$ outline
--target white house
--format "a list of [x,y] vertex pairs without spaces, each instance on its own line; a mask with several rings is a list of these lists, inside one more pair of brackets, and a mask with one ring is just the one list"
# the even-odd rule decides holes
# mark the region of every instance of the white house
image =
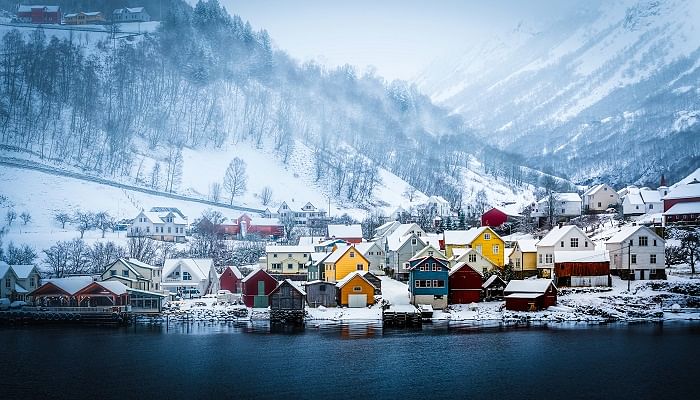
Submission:
[[260,268],[271,274],[288,275],[307,274],[311,260],[311,254],[314,253],[314,246],[308,245],[287,246],[271,245],[266,247],[266,256],[260,259]]
[[620,204],[620,196],[612,187],[606,184],[600,184],[590,188],[583,193],[583,206],[585,210],[595,212],[600,212],[604,211],[608,208]]
[[168,291],[172,294],[177,294],[186,297],[193,297],[202,296],[209,293],[216,293],[218,290],[218,276],[212,259],[202,259],[183,258],[179,259],[166,259],[162,271],[162,288]]
[[135,22],[148,22],[152,19],[144,7],[133,7],[129,8],[123,8],[115,9],[112,14],[112,21],[116,23]]
[[[573,217],[581,215],[582,205],[582,198],[576,193],[554,193],[554,215],[561,217]],[[549,204],[550,200],[548,196],[535,203],[531,213],[531,217],[547,217],[549,214]]]
[[11,300],[26,300],[26,295],[39,287],[40,276],[37,268],[33,265],[8,265],[7,263],[0,261],[0,298],[7,298]]
[[161,268],[144,263],[136,259],[125,258],[121,258],[107,266],[101,276],[101,281],[117,281],[122,283],[129,288],[133,289],[157,292],[161,291],[162,278],[161,277]]
[[423,249],[427,244],[427,235],[418,225],[414,223],[402,224],[386,237],[385,246],[385,250],[387,257],[387,267],[394,269],[396,278],[407,281],[408,277],[407,261],[411,258],[419,251]]
[[497,268],[498,267],[485,257],[474,248],[455,248],[452,250],[453,256],[450,260],[451,267],[454,267],[465,262],[467,264],[482,275]]
[[633,273],[633,279],[637,280],[650,279],[665,279],[665,241],[651,229],[645,226],[626,226],[604,243],[610,255],[610,263],[611,273],[626,278]]
[[155,240],[179,242],[184,242],[186,238],[187,221],[178,210],[169,209],[164,211],[157,211],[159,208],[152,208],[151,211],[141,211],[132,221],[127,230],[127,237],[148,237]]
[[625,188],[625,193],[622,202],[622,210],[624,215],[636,215],[660,213],[663,212],[663,207],[662,196],[668,192],[668,188],[663,186],[656,190],[647,188],[641,188],[631,187]]
[[567,225],[563,226],[556,226],[536,244],[537,250],[537,266],[540,276],[546,278],[554,279],[554,264],[557,262],[555,252],[570,251],[588,251],[595,250],[595,245],[585,234],[581,229],[573,225]]
[[326,218],[326,211],[319,209],[309,202],[299,209],[295,209],[286,202],[283,202],[277,210],[277,215],[281,221],[292,221],[298,225],[304,225],[313,227],[321,224]]
[[434,195],[429,198],[427,203],[429,207],[433,208],[438,216],[443,217],[451,216],[451,207],[449,202],[441,196],[436,196]]

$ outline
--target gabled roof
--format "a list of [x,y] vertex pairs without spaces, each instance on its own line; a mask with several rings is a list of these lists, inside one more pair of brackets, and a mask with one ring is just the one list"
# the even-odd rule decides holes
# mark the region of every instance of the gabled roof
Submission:
[[472,243],[476,238],[487,230],[491,231],[491,234],[499,238],[500,238],[492,229],[487,226],[471,228],[465,231],[461,230],[446,230],[444,233],[445,245],[468,245]]
[[664,198],[665,200],[670,199],[676,199],[689,198],[700,197],[700,183],[689,183],[687,184],[679,185],[669,190],[668,194]]
[[519,206],[516,204],[508,204],[510,205],[505,205],[493,206],[492,209],[495,209],[503,213],[508,216],[515,217],[519,217],[523,216],[520,213]]
[[644,230],[649,234],[663,241],[663,239],[656,234],[653,230],[647,227],[642,225],[636,226],[625,226],[619,231],[609,238],[605,243],[622,243],[627,241],[629,237],[633,235],[640,230]]
[[487,288],[494,284],[494,282],[499,281],[502,285],[506,285],[506,284],[499,276],[494,274],[495,275],[491,275],[482,285],[482,288]]
[[99,285],[108,290],[116,295],[121,295],[127,293],[127,286],[120,282],[116,281],[103,281],[101,282],[93,282],[98,285]]
[[529,252],[533,252],[533,253],[537,251],[537,245],[539,241],[540,240],[534,239],[521,239],[516,242],[518,247],[520,251],[525,253]]
[[160,267],[151,265],[143,262],[135,258],[125,258],[127,259],[123,259],[130,264],[143,268],[152,270],[156,270],[160,269]]
[[374,247],[376,247],[380,250],[384,250],[375,242],[363,242],[355,244],[355,247],[361,254],[366,256],[369,251],[370,250]]
[[594,186],[593,186],[585,191],[583,194],[584,196],[593,195],[600,190],[606,185],[604,184],[599,184]]
[[362,229],[361,224],[345,225],[333,225],[329,224],[327,228],[328,238],[363,238]]
[[634,191],[636,192],[629,192],[626,196],[624,200],[630,204],[635,205],[644,205],[644,201],[642,197],[638,191]]
[[204,259],[182,258],[180,259],[166,259],[163,268],[163,277],[168,276],[177,266],[181,264],[187,267],[193,274],[193,278],[199,280],[208,279],[210,270],[213,266],[213,259]]
[[696,214],[700,214],[700,202],[689,202],[685,203],[678,203],[673,205],[670,209],[663,213],[663,215],[675,215]]
[[301,295],[306,296],[306,292],[301,285],[301,282],[299,282],[293,281],[288,278],[278,283],[277,287],[270,292],[270,295],[280,290],[283,285],[288,285],[301,294]]
[[465,267],[471,268],[474,271],[480,275],[483,276],[482,272],[475,268],[467,262],[459,262],[449,270],[449,276],[451,276],[458,271]]
[[375,229],[375,234],[379,231],[385,231],[394,226],[395,225],[399,225],[401,224],[397,221],[394,220],[392,221],[387,222],[380,226]]
[[60,8],[59,6],[31,5],[19,5],[18,10],[18,12],[31,12],[33,8],[34,9],[41,8],[45,8],[47,12],[57,12],[61,9]]
[[279,245],[270,245],[265,248],[266,253],[310,253],[314,252],[314,246],[308,245],[287,246]]
[[469,248],[469,249],[454,260],[458,263],[461,262],[469,262],[469,256],[467,255],[472,254],[472,253],[476,255],[477,259],[488,263],[491,264],[492,268],[496,268],[496,266],[492,261],[485,257],[474,249],[475,248]]
[[346,246],[338,246],[324,261],[324,263],[330,263],[334,264],[338,261],[351,249],[355,251],[357,255],[364,259],[365,262],[370,263],[366,258],[360,251],[356,249],[354,245],[348,245]]
[[143,211],[142,213],[149,221],[154,224],[161,224],[165,223],[165,218],[169,216],[169,215],[173,217],[173,224],[186,225],[187,222],[176,213],[171,211],[156,212],[152,211]]
[[[554,193],[554,198],[556,201],[575,202],[582,202],[581,197],[576,193],[568,192],[570,193]],[[549,197],[547,196],[538,201],[538,204],[545,204],[549,201]]]
[[225,271],[230,269],[235,277],[238,279],[242,279],[242,274],[238,268],[239,267],[233,266],[227,266],[224,270],[225,273]]
[[6,263],[2,261],[0,261],[0,278],[3,278],[10,269],[10,266]]
[[[36,267],[33,265],[11,265],[10,267],[18,278],[19,279],[27,279],[32,272],[32,271],[36,271]],[[1,271],[0,272],[0,277],[3,275]]]
[[139,13],[144,11],[144,7],[130,7],[125,8],[115,9],[112,14],[118,14],[135,13]]
[[244,277],[241,281],[243,283],[247,282],[249,280],[255,275],[262,272],[262,273],[266,274],[271,277],[273,276],[268,273],[268,272],[264,270],[259,267],[255,267],[257,268],[253,268],[249,274]]
[[656,190],[652,190],[646,189],[644,190],[640,190],[640,196],[641,196],[644,203],[657,203],[661,202],[661,198],[660,193]]
[[537,244],[538,247],[543,246],[555,246],[562,238],[568,234],[573,231],[578,231],[584,238],[588,239],[584,232],[580,230],[581,229],[574,225],[566,225],[561,227],[556,226],[545,235]]
[[546,292],[550,285],[553,285],[553,281],[549,279],[528,279],[526,280],[511,280],[508,284],[504,290],[504,292],[509,293],[538,293],[542,294]]
[[75,276],[73,277],[55,278],[47,280],[47,283],[50,283],[67,293],[67,294],[72,295],[76,293],[93,282],[92,278],[88,276]]
[[336,287],[341,288],[351,281],[354,277],[359,277],[366,282],[372,287],[376,290],[376,288],[370,281],[365,278],[363,273],[360,272],[362,271],[353,271],[347,275],[342,279],[336,283]]
[[[419,251],[408,260],[408,262],[418,260],[425,258],[432,257],[436,259],[441,260],[447,261],[446,256],[437,248],[431,244],[425,247]],[[433,253],[432,255],[428,255],[431,250]]]

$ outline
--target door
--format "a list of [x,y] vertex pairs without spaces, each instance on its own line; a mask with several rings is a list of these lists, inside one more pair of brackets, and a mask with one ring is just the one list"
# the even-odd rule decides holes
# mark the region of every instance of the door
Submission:
[[367,294],[351,294],[349,295],[348,296],[348,306],[351,308],[363,308],[367,306]]
[[258,281],[258,286],[257,295],[265,295],[265,282],[263,281]]
[[265,293],[265,282],[261,280],[257,282],[257,295],[254,296],[254,303],[253,308],[266,308],[269,304],[268,297]]

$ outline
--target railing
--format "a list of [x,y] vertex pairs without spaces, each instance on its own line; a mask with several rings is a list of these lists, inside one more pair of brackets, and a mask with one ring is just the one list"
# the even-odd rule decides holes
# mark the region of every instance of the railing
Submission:
[[43,311],[48,312],[61,312],[84,313],[102,313],[123,312],[127,311],[127,306],[115,306],[93,307],[58,307],[26,306],[22,307],[22,311],[35,311],[39,312]]

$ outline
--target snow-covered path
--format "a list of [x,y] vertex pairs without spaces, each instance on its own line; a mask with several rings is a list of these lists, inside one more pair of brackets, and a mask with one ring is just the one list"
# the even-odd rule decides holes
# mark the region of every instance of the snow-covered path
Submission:
[[382,283],[382,297],[393,305],[405,305],[409,304],[409,298],[408,285],[385,276],[380,276]]

